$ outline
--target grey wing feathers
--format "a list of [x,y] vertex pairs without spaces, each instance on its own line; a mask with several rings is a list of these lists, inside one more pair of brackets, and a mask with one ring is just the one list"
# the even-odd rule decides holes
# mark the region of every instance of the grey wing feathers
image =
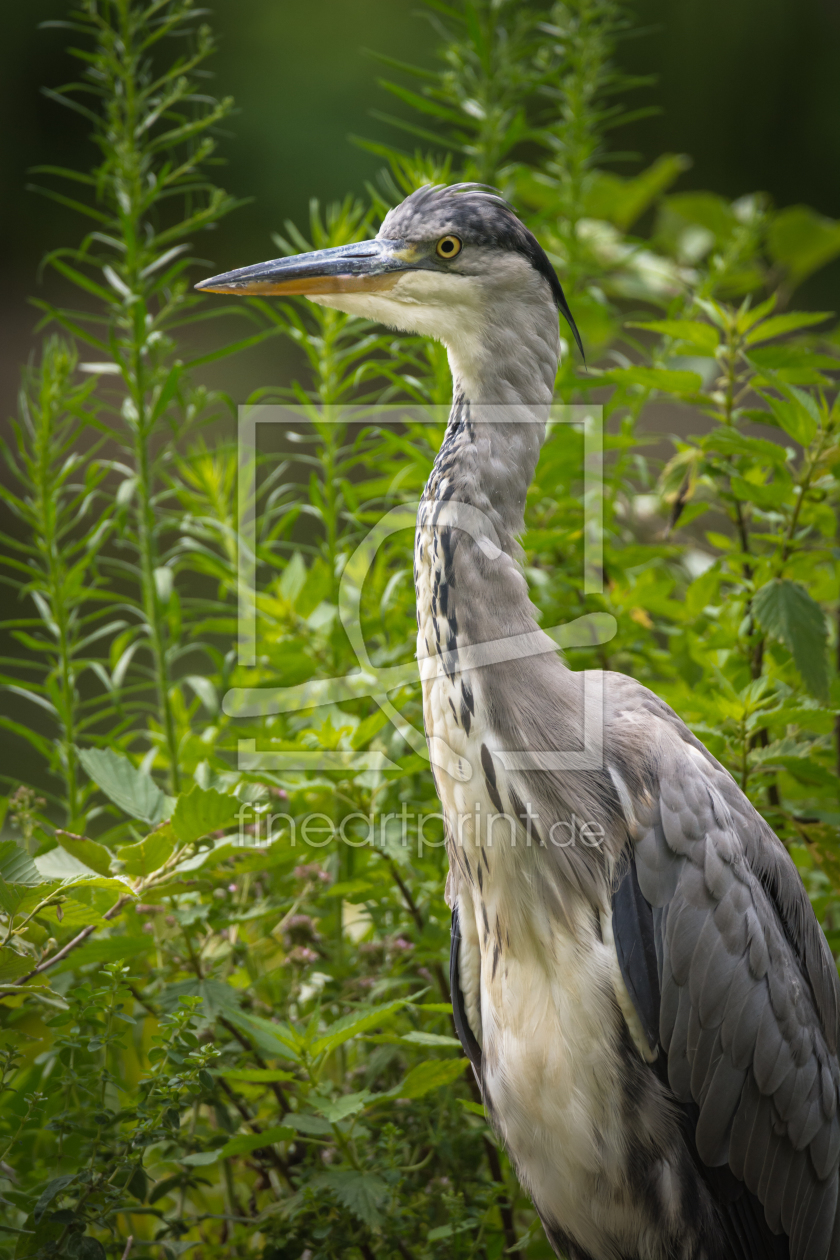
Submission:
[[791,1260],[840,1260],[840,1223],[838,1219],[838,1163],[840,1159],[839,1073],[836,1055],[838,1006],[836,970],[796,871],[782,846],[724,770],[704,752],[705,761],[671,735],[660,743],[657,797],[634,838],[638,888],[653,909],[654,938],[661,988],[659,1035],[667,1054],[669,1084],[678,1099],[697,1108],[696,1147],[702,1162],[712,1168],[727,1165],[761,1202],[770,1228],[789,1237]]

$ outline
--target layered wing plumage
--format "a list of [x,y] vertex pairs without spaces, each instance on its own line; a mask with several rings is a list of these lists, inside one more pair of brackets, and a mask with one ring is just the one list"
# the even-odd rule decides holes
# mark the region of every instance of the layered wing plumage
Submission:
[[[793,862],[784,847],[730,776],[661,700],[626,676],[605,677],[604,771],[504,771],[504,754],[494,755],[494,785],[511,813],[523,817],[519,802],[528,801],[539,824],[528,832],[539,842],[527,857],[534,892],[562,918],[575,898],[597,907],[612,880],[612,929],[621,975],[649,1046],[660,1051],[649,1070],[662,1072],[683,1110],[686,1142],[718,1204],[731,1255],[756,1260],[840,1260],[840,1069],[837,1056],[840,997],[836,967]],[[496,722],[499,748],[550,747],[545,731],[580,721],[580,675],[544,670],[535,689],[498,670],[483,683]],[[572,813],[602,822],[604,849],[552,847],[552,824]],[[458,985],[459,939],[455,918],[451,988],[460,1038],[478,1070],[480,1051]]]
[[[614,927],[619,960],[632,1001],[652,1037],[656,1023],[673,1094],[696,1115],[695,1141],[698,1155],[707,1168],[727,1168],[761,1203],[771,1231],[789,1236],[791,1260],[836,1260],[840,1255],[838,1188],[840,1137],[836,969],[797,873],[784,848],[731,779],[665,706],[649,698],[650,748],[644,789],[633,793],[627,821],[634,843],[634,868],[626,868],[615,892]],[[650,954],[655,949],[659,994],[655,993]],[[621,796],[631,795],[616,771]]]

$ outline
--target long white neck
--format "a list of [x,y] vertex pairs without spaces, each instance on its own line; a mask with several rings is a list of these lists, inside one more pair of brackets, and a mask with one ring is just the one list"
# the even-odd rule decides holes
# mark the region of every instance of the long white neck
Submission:
[[523,527],[527,491],[533,479],[548,420],[560,350],[557,316],[552,303],[548,310],[544,305],[499,313],[499,320],[484,326],[480,337],[449,345],[448,351],[453,380],[453,403],[445,438],[425,492],[428,499],[468,504],[484,514],[496,535],[495,543],[511,556],[518,554],[516,539]]
[[448,625],[437,629],[443,644],[482,643],[535,629],[534,611],[520,566],[518,537],[523,529],[526,494],[534,475],[551,402],[559,354],[558,320],[552,305],[550,313],[527,311],[517,329],[514,311],[477,342],[448,347],[455,394],[446,434],[425,490],[418,515],[418,612],[422,615],[421,603],[429,600],[434,618],[443,613]]

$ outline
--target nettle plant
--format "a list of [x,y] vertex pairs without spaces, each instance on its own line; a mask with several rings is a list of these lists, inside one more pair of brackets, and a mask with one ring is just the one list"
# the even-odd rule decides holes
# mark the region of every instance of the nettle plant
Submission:
[[[38,366],[27,373],[6,455],[4,577],[8,590],[2,684],[14,708],[0,723],[32,750],[30,782],[7,781],[7,828],[0,843],[0,1257],[252,1256],[266,1260],[550,1256],[542,1231],[490,1130],[452,1028],[446,975],[445,859],[433,783],[422,749],[419,687],[409,680],[388,695],[395,723],[367,695],[252,719],[224,712],[231,688],[286,687],[355,674],[359,666],[337,606],[357,546],[385,509],[417,499],[443,432],[438,411],[391,429],[359,417],[373,403],[447,404],[450,384],[442,349],[303,302],[252,300],[225,309],[194,295],[196,237],[236,204],[208,178],[217,128],[231,107],[208,97],[201,67],[213,40],[187,0],[88,0],[67,18],[83,77],[49,95],[77,111],[99,148],[95,170],[41,172],[83,239],[46,260],[81,294],[78,311],[42,304],[45,334]],[[380,183],[274,238],[280,251],[339,244],[373,234],[385,207],[426,181],[479,178],[500,186],[549,248],[584,336],[588,371],[567,354],[557,380],[557,401],[602,403],[605,417],[603,592],[584,592],[583,439],[574,425],[551,429],[530,494],[524,548],[533,595],[547,626],[593,612],[615,618],[616,634],[598,647],[568,649],[572,666],[623,669],[669,700],[743,785],[794,853],[832,944],[838,936],[838,474],[837,337],[832,316],[790,309],[796,286],[840,253],[840,226],[803,207],[777,211],[766,200],[669,191],[688,161],[670,154],[626,178],[607,168],[610,131],[632,116],[624,101],[635,85],[614,63],[628,20],[612,0],[522,6],[509,0],[428,5],[441,39],[437,69],[389,67],[405,130],[424,151],[369,144],[388,164]],[[258,575],[256,664],[241,665],[236,652],[239,537],[232,401],[200,386],[201,364],[267,337],[286,337],[302,351],[306,374],[284,391],[255,390],[251,401],[294,403],[297,417],[282,457],[258,458],[252,562]],[[411,663],[414,619],[410,529],[381,545],[358,593],[366,646],[375,669]],[[646,427],[652,403],[667,413],[680,436],[663,440]],[[227,417],[226,436],[210,444],[199,426]],[[228,341],[233,316],[250,321],[244,338]]]

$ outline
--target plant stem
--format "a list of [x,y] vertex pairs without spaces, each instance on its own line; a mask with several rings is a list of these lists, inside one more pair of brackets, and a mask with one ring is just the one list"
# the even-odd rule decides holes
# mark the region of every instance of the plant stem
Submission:
[[149,637],[159,711],[168,762],[169,789],[176,795],[179,789],[178,743],[172,706],[168,650],[168,636],[156,582],[158,561],[151,446],[154,417],[150,414],[145,357],[149,355],[146,285],[143,273],[143,234],[144,198],[142,178],[145,157],[138,139],[137,65],[140,54],[134,47],[136,18],[129,0],[119,0],[122,41],[113,41],[123,104],[115,102],[110,111],[110,122],[118,128],[120,161],[115,173],[116,192],[121,206],[121,225],[125,245],[124,274],[127,289],[121,323],[127,335],[123,343],[122,374],[128,395],[124,412],[132,430],[136,485],[136,519],[141,581],[141,600]]
[[44,554],[50,609],[55,628],[53,632],[57,642],[57,708],[61,731],[60,738],[65,785],[68,826],[75,826],[79,817],[75,720],[77,697],[72,662],[69,611],[64,589],[66,574],[56,527],[57,498],[53,475],[54,400],[43,396],[47,392],[48,381],[42,387],[42,403],[37,442],[36,486],[36,510],[41,522],[40,547]]
[[[268,1069],[265,1061],[247,1038],[238,1030],[234,1024],[223,1016],[220,1016],[218,1021],[240,1044],[253,1058],[258,1067],[264,1070]],[[278,1082],[270,1082],[270,1087],[276,1098],[281,1109],[281,1117],[289,1112],[290,1108],[284,1092]]]
[[[150,638],[150,645],[154,666],[157,696],[169,765],[169,782],[172,793],[177,794],[180,788],[180,776],[178,762],[178,742],[170,694],[171,682],[168,661],[168,636],[157,590],[156,577],[157,564],[153,489],[150,467],[148,434],[141,418],[135,433],[135,456],[137,475],[137,520],[143,607]],[[142,375],[137,383],[142,391]]]
[[[245,1122],[254,1133],[259,1134],[262,1130],[261,1126],[254,1120],[245,1104],[235,1093],[221,1075],[218,1079],[218,1083],[239,1112]],[[290,1186],[294,1186],[289,1175],[288,1167],[285,1162],[275,1150],[272,1144],[264,1148],[268,1157]]]
[[[48,959],[43,961],[30,972],[13,982],[16,987],[23,985],[36,976],[61,961],[71,952],[83,943],[96,929],[96,923],[87,926],[55,954]],[[116,903],[103,916],[104,920],[109,920],[117,915],[124,904],[131,899],[126,895],[120,897]]]

